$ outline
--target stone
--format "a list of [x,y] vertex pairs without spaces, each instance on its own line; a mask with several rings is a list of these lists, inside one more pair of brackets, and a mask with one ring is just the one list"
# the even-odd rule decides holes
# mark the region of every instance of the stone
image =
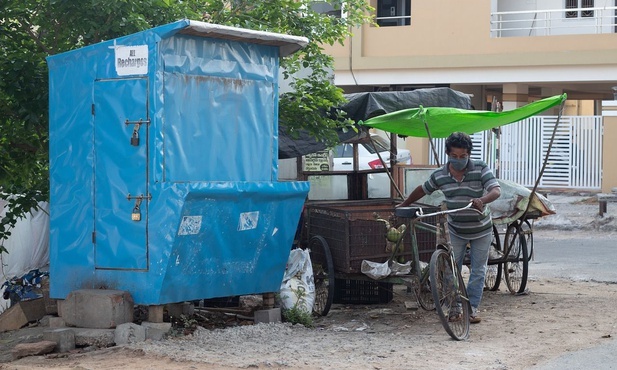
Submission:
[[264,310],[259,310],[254,312],[254,324],[262,323],[266,323],[281,322],[281,309],[277,307],[277,308],[268,309]]
[[114,337],[116,345],[122,345],[132,343],[136,343],[145,341],[146,337],[146,328],[142,326],[132,323],[124,323],[116,327]]
[[264,300],[262,295],[247,295],[245,296],[240,296],[239,299],[239,306],[245,308],[252,310],[262,307],[263,307],[264,303]]
[[61,315],[68,326],[87,328],[107,329],[116,327],[121,324],[133,321],[134,303],[133,299],[129,292],[116,290],[94,289],[84,289],[71,292],[60,306]]
[[63,318],[59,317],[50,317],[48,322],[48,326],[51,328],[55,328],[66,327],[66,324]]
[[146,329],[146,340],[154,340],[158,341],[163,340],[165,336],[171,329],[171,323],[154,323],[145,321],[140,324]]
[[113,346],[115,343],[115,329],[98,329],[76,328],[71,328],[75,334],[75,342],[77,347],[88,347],[105,348]]
[[48,329],[43,332],[43,339],[46,341],[51,341],[56,343],[55,352],[67,352],[71,350],[75,349],[76,345],[75,338],[75,334],[73,330],[69,328],[58,328],[54,329]]
[[16,345],[11,351],[12,356],[14,360],[24,357],[41,355],[51,353],[54,349],[56,347],[56,343],[52,341],[39,341],[41,342],[29,343],[21,343]]
[[20,301],[0,314],[0,332],[2,332],[19,329],[29,323],[37,321],[43,318],[46,314],[45,304],[42,298],[37,299]]

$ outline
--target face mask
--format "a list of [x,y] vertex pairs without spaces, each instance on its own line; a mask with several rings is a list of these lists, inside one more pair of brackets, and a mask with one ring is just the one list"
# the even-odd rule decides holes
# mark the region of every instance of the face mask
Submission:
[[467,167],[468,162],[469,158],[458,159],[450,158],[449,157],[449,161],[452,166],[455,170],[460,171]]

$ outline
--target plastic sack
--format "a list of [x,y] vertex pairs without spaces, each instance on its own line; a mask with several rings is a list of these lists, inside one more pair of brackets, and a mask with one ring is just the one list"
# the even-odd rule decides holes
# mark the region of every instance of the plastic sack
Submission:
[[390,275],[391,271],[388,262],[381,263],[369,261],[364,259],[361,264],[361,272],[366,275],[374,279],[378,280],[386,277]]
[[406,275],[410,273],[411,269],[411,260],[403,264],[394,261],[379,263],[366,260],[363,260],[361,266],[361,272],[366,275],[373,279],[378,280],[389,276]]
[[315,299],[315,287],[312,266],[308,250],[298,249],[293,249],[290,253],[280,290],[279,299],[279,304],[282,309],[291,309],[295,307],[303,310],[306,312],[312,312]]

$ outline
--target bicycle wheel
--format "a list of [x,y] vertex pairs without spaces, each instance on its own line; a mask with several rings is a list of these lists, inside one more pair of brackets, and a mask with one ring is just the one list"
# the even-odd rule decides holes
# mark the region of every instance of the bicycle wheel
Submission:
[[459,271],[453,271],[451,259],[449,253],[442,249],[437,249],[432,255],[430,265],[430,284],[437,313],[444,328],[451,337],[456,340],[464,340],[468,338],[469,334],[469,321],[470,307],[463,279]]
[[320,236],[313,236],[309,241],[309,246],[315,286],[315,300],[313,308],[313,313],[320,316],[326,316],[330,309],[333,301],[334,293],[334,282],[335,280],[333,263],[329,247],[325,239]]
[[[493,224],[493,240],[491,244],[491,251],[489,251],[489,263],[487,264],[487,268],[485,276],[485,288],[491,291],[495,291],[499,289],[502,274],[503,264],[496,262],[491,263],[491,260],[500,259],[499,254],[503,255],[502,252],[501,244],[497,227]],[[498,255],[491,256],[496,253]]]
[[526,287],[528,272],[528,253],[525,235],[521,229],[519,223],[511,223],[508,228],[504,240],[504,249],[506,253],[506,261],[504,264],[504,275],[509,291],[513,294],[519,294],[524,292]]

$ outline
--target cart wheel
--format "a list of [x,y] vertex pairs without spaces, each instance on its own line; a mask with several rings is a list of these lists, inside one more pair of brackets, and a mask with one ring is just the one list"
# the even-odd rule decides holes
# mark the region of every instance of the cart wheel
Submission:
[[428,277],[428,272],[427,275],[423,274],[423,278],[421,280],[418,284],[414,284],[414,292],[418,301],[418,302],[423,309],[428,311],[435,310],[435,302],[432,293],[430,283]]
[[506,254],[506,261],[504,264],[504,275],[509,291],[513,294],[519,294],[525,292],[528,274],[528,252],[526,238],[519,224],[515,222],[509,225],[504,240],[504,250]]
[[533,238],[533,230],[531,222],[528,220],[523,220],[525,221],[521,224],[522,232],[524,233],[526,241],[528,252],[528,259],[531,260],[533,259],[533,243],[534,245]]
[[334,283],[335,279],[334,272],[334,268],[329,247],[325,239],[320,236],[313,236],[309,241],[309,246],[315,286],[315,300],[313,308],[313,313],[320,316],[326,316],[330,309],[333,301],[334,293]]
[[[459,271],[455,281],[454,272],[452,268],[452,261],[447,251],[439,248],[432,255],[430,265],[430,281],[431,289],[435,303],[437,313],[444,328],[451,337],[456,340],[464,340],[468,338],[470,321],[469,323],[470,307],[463,278]],[[456,315],[460,313],[460,317],[451,321],[450,314]]]
[[[486,272],[485,277],[485,287],[487,290],[494,291],[498,290],[500,284],[503,266],[502,263],[496,262],[491,263],[491,252],[489,252],[489,261]],[[490,247],[500,253],[502,252],[501,244],[497,227],[493,224],[493,240]]]

